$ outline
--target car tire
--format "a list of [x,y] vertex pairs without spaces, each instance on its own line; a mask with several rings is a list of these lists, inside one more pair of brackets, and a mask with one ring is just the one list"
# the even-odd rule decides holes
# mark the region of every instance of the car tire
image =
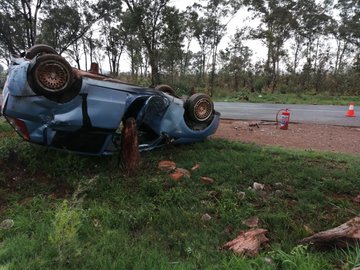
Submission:
[[32,59],[38,55],[47,54],[53,54],[57,55],[58,54],[55,49],[50,46],[43,44],[38,44],[33,46],[26,52],[25,57],[28,59]]
[[164,84],[162,84],[157,86],[156,85],[155,89],[162,92],[166,93],[172,96],[176,97],[176,94],[174,90],[171,86]]
[[54,95],[58,96],[63,93],[67,92],[71,87],[74,82],[74,75],[73,70],[69,63],[65,59],[59,55],[49,54],[45,54],[37,57],[35,64],[30,68],[28,76],[29,76],[29,81],[35,93],[49,97]]
[[214,110],[214,106],[213,102],[209,96],[205,94],[201,93],[197,93],[189,97],[185,104],[185,108],[187,116],[193,121],[202,123],[205,122],[209,121],[213,115]]

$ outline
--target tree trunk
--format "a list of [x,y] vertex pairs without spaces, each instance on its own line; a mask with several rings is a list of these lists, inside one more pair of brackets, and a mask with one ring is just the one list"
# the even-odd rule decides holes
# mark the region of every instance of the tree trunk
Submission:
[[129,176],[133,175],[136,171],[140,162],[140,155],[139,151],[138,138],[136,122],[135,118],[128,118],[125,123],[122,133],[121,148],[121,153],[122,163],[124,168],[126,172]]
[[313,244],[317,247],[322,248],[327,248],[335,246],[336,247],[344,248],[351,244],[358,243],[360,239],[360,216],[358,216],[337,227],[329,230],[320,232],[315,234],[300,241],[301,244],[309,244],[309,243]]

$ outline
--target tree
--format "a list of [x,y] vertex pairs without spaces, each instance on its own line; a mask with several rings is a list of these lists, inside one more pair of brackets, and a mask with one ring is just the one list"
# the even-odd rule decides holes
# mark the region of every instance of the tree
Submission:
[[35,44],[38,34],[38,25],[39,17],[45,5],[51,1],[49,0],[2,0],[0,3],[0,46],[5,48],[12,54],[19,54],[26,49],[29,48]]
[[353,45],[355,53],[354,60],[355,63],[360,54],[360,1],[356,0],[339,0],[335,7],[340,10],[340,22],[338,26],[338,35],[336,36],[338,41],[338,49],[337,58],[338,66],[341,70],[341,67],[343,56],[349,48],[349,45]]
[[49,5],[44,17],[41,21],[41,34],[39,38],[40,42],[48,44],[56,49],[61,53],[67,50],[71,45],[75,45],[75,47],[79,47],[77,41],[82,38],[91,27],[94,22],[101,18],[92,15],[90,4],[85,0],[80,1],[70,0],[72,1],[59,2],[52,6]]
[[243,41],[245,34],[245,29],[240,30],[238,29],[235,34],[232,38],[228,48],[225,49],[225,51],[220,51],[220,57],[224,63],[222,70],[224,72],[231,75],[233,78],[233,90],[237,92],[240,88],[240,80],[243,76],[243,82],[242,87],[246,87],[246,74],[249,70],[251,66],[251,60],[252,52],[249,47],[243,45]]
[[103,46],[102,46],[107,56],[109,61],[110,71],[113,75],[117,76],[119,73],[120,63],[120,59],[125,47],[127,39],[127,31],[126,27],[124,27],[122,19],[122,4],[115,0],[111,0],[109,1],[104,1],[100,2],[98,6],[99,10],[98,13],[103,15],[103,19],[101,22],[101,37],[100,39]]
[[124,0],[127,6],[129,11],[132,15],[132,23],[136,27],[138,34],[142,41],[146,49],[149,60],[149,63],[151,67],[152,81],[152,86],[160,84],[159,61],[160,56],[159,52],[162,42],[160,37],[164,32],[166,28],[164,19],[166,14],[172,13],[177,9],[173,8],[169,9],[167,5],[170,0]]
[[263,41],[267,48],[267,58],[265,66],[265,73],[267,77],[267,87],[271,92],[275,91],[277,83],[279,67],[279,63],[281,59],[285,54],[284,47],[285,42],[291,37],[291,30],[295,22],[293,14],[294,10],[295,2],[291,0],[250,0],[250,10],[254,11],[256,16],[260,16],[261,20],[261,25],[252,31],[252,37]]
[[163,32],[160,36],[161,42],[162,42],[160,52],[160,68],[165,70],[171,75],[172,84],[174,80],[174,76],[176,72],[176,67],[179,67],[178,72],[181,67],[180,63],[183,56],[182,44],[184,39],[184,17],[180,14],[178,10],[173,7],[169,7],[164,10],[163,18],[164,26]]
[[[194,28],[194,36],[197,40],[201,49],[202,58],[201,65],[201,77],[204,82],[206,71],[206,65],[207,55],[210,54],[211,67],[209,85],[210,95],[214,94],[213,93],[215,77],[218,48],[219,44],[226,33],[228,23],[231,21],[233,15],[236,13],[240,6],[237,1],[227,0],[208,0],[204,6],[200,3],[195,3],[192,9],[194,14],[191,18],[195,21],[192,24]],[[230,19],[226,18],[230,15]],[[224,22],[225,18],[227,21]]]

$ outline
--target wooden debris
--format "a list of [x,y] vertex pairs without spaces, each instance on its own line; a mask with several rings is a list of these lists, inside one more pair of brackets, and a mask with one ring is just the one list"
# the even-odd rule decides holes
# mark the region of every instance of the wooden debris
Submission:
[[177,168],[171,175],[170,173],[170,176],[173,180],[178,181],[180,181],[183,177],[190,178],[190,176],[191,176],[189,171],[185,169],[181,168]]
[[202,221],[209,221],[213,218],[207,213],[205,213],[201,218]]
[[202,177],[200,178],[201,182],[202,182],[206,184],[213,184],[214,183],[214,179],[213,179],[209,177]]
[[198,163],[196,163],[191,169],[191,171],[194,171],[200,168],[200,164]]
[[184,176],[181,172],[177,171],[174,172],[169,175],[172,180],[176,181],[180,181]]
[[251,228],[255,228],[259,226],[260,222],[259,218],[257,217],[252,217],[248,219],[243,221],[242,223],[248,227]]
[[0,229],[9,229],[13,227],[14,225],[14,220],[10,219],[7,219],[3,220],[0,224]]
[[187,170],[183,168],[177,168],[176,171],[180,172],[185,176],[183,177],[190,178],[191,176],[191,175],[190,171]]
[[135,118],[128,118],[125,123],[122,133],[121,147],[121,151],[122,163],[125,170],[128,175],[132,175],[136,170],[140,162],[140,155],[138,146],[138,138],[136,122]]
[[329,230],[320,232],[313,235],[309,237],[305,238],[300,241],[301,244],[312,244],[317,247],[320,248],[338,247],[341,248],[346,247],[359,241],[360,239],[360,216],[358,216],[337,227]]
[[260,191],[264,190],[264,186],[265,188],[264,184],[259,183],[255,182],[253,184],[253,189],[256,191]]
[[158,164],[158,169],[161,170],[159,171],[170,172],[176,169],[176,163],[172,161],[168,161],[164,160],[166,161],[160,161]]
[[360,203],[360,195],[358,195],[352,200],[355,202]]
[[246,231],[241,231],[237,238],[227,243],[223,246],[223,248],[231,250],[236,254],[239,255],[249,256],[253,257],[257,255],[258,255],[261,245],[269,241],[269,240],[265,235],[267,232],[267,230],[259,228],[257,229],[253,229]]
[[305,224],[306,225],[303,225],[304,230],[308,233],[311,234],[315,234],[315,233],[309,226]]

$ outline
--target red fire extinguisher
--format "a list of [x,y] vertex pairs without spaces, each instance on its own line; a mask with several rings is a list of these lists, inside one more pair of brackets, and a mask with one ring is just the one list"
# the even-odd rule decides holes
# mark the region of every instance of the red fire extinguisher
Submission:
[[278,128],[283,130],[287,130],[289,125],[290,119],[290,111],[286,108],[287,109],[282,109],[277,112],[276,117],[277,126]]

